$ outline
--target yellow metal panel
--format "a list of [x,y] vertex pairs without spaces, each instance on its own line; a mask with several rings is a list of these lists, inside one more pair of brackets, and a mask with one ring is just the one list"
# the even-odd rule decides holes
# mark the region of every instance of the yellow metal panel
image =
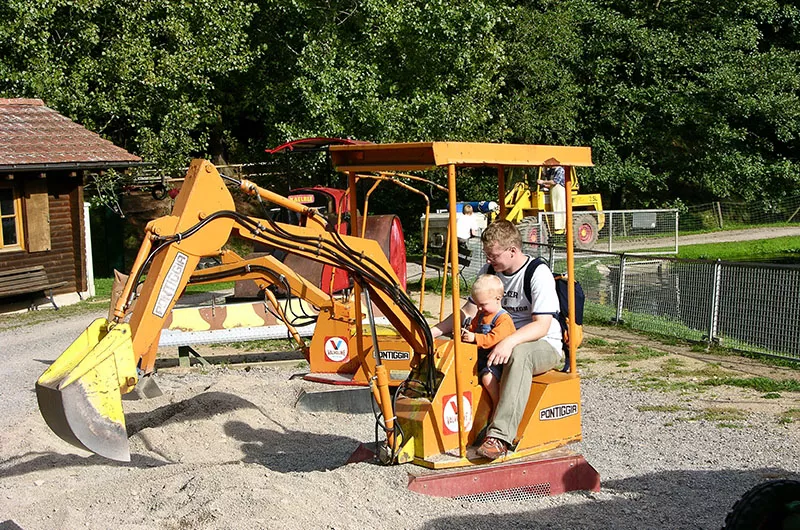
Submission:
[[232,304],[226,307],[227,311],[225,320],[223,324],[223,329],[228,329],[240,327],[256,327],[264,325],[264,320],[256,311],[252,304]]
[[333,163],[338,171],[406,171],[424,169],[452,164],[459,166],[526,166],[557,165],[587,167],[593,166],[591,159],[591,149],[587,147],[461,142],[430,142],[426,143],[408,143],[332,146],[330,148]]
[[172,321],[168,329],[172,330],[191,331],[206,331],[211,329],[211,324],[202,317],[200,312],[200,308],[192,307],[186,308],[174,309],[172,312]]

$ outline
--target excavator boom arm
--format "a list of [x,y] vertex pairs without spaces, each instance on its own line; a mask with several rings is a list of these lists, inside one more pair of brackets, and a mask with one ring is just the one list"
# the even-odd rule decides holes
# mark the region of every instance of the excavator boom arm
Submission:
[[[234,229],[242,236],[294,254],[347,270],[369,293],[372,300],[418,354],[432,354],[433,341],[425,319],[402,289],[385,255],[376,241],[341,235],[331,229],[311,209],[246,181],[238,183],[245,192],[307,216],[310,221],[305,228],[248,217],[235,211],[233,198],[213,164],[203,160],[194,160],[191,165],[171,215],[154,220],[147,225],[144,240],[121,297],[116,303],[113,321],[98,319],[64,352],[38,380],[36,387],[40,409],[50,428],[65,441],[113,459],[130,460],[120,395],[132,390],[141,375],[153,372],[160,333],[165,321],[190,279],[201,281],[205,275],[194,272],[201,257],[219,255]],[[254,274],[269,282],[276,278],[267,271],[257,269],[266,262],[227,260],[216,272],[230,272],[234,279]],[[296,275],[289,283],[293,291],[321,302],[321,293]],[[375,393],[386,418],[392,417],[390,402],[384,403]],[[146,278],[139,295],[135,296],[139,279],[146,271]],[[121,323],[127,311],[131,313],[130,324]],[[362,321],[357,311],[357,323]]]

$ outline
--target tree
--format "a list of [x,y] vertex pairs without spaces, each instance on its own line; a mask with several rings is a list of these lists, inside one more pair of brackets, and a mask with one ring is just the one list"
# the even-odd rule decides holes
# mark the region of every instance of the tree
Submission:
[[222,108],[229,97],[221,89],[233,73],[246,70],[256,54],[248,47],[249,24],[258,6],[253,2],[234,0],[204,1],[181,3],[150,0],[132,1],[96,0],[56,0],[40,4],[14,0],[6,0],[0,8],[0,51],[4,58],[0,70],[0,93],[12,97],[40,97],[53,108],[148,160],[170,167],[184,167],[191,156],[208,155],[212,137],[225,137],[231,125],[222,122]]
[[[768,41],[765,36],[778,33],[774,28],[796,24],[797,9],[771,2],[701,2],[681,0],[669,2],[627,2],[585,3],[583,27],[585,47],[579,75],[585,90],[584,138],[596,148],[598,167],[594,174],[597,183],[616,195],[616,206],[652,206],[680,196],[696,202],[729,197],[754,198],[780,194],[800,183],[797,164],[790,162],[789,153],[797,147],[797,135],[800,130],[800,72],[797,51],[776,40]],[[770,190],[763,184],[774,176],[783,190]]]

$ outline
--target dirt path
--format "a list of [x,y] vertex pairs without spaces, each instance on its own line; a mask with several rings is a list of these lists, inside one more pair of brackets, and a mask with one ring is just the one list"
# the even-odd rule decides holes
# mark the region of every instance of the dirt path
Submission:
[[[207,529],[407,528],[454,529],[544,528],[559,529],[719,528],[734,500],[753,485],[768,478],[800,476],[800,423],[780,423],[781,414],[800,407],[800,395],[785,393],[772,400],[753,390],[697,386],[712,373],[739,373],[761,371],[732,359],[694,358],[694,353],[679,346],[668,346],[613,328],[587,328],[587,343],[580,351],[584,441],[574,446],[599,471],[603,486],[599,493],[576,492],[555,497],[480,502],[430,497],[409,492],[405,484],[416,467],[345,463],[359,443],[373,440],[375,424],[371,414],[310,413],[293,406],[302,391],[317,391],[320,386],[290,377],[298,368],[263,365],[248,368],[216,367],[167,371],[157,377],[165,395],[151,400],[125,402],[132,454],[131,464],[120,464],[87,454],[61,441],[42,423],[31,388],[35,374],[62,350],[87,317],[73,317],[50,327],[61,332],[39,333],[37,328],[0,332],[5,358],[3,379],[17,381],[0,389],[6,408],[0,416],[0,510],[0,527],[30,530],[58,528]],[[631,360],[643,347],[660,354]]]

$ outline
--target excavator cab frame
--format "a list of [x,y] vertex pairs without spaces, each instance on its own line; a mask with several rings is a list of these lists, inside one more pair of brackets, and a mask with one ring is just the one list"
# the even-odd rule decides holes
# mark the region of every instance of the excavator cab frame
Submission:
[[[50,428],[66,442],[110,458],[123,461],[130,459],[121,397],[153,371],[158,339],[165,318],[189,281],[203,283],[242,278],[283,285],[300,297],[323,299],[326,295],[301,277],[279,267],[270,256],[249,260],[221,250],[231,233],[349,271],[355,277],[354,300],[365,300],[366,316],[360,302],[349,308],[331,305],[326,319],[318,323],[315,334],[327,339],[332,325],[348,328],[347,345],[363,371],[379,409],[378,423],[387,437],[376,450],[384,463],[413,463],[433,469],[456,468],[487,463],[473,451],[481,427],[489,421],[491,407],[476,374],[477,349],[471,344],[462,343],[458,333],[451,339],[433,339],[427,321],[402,287],[377,242],[353,234],[342,235],[312,209],[247,181],[221,176],[209,161],[194,160],[171,214],[150,222],[132,272],[114,311],[114,319],[98,319],[41,376],[35,385],[40,409]],[[449,202],[456,205],[458,168],[466,167],[496,167],[499,198],[505,196],[505,170],[509,167],[530,167],[554,160],[564,166],[592,166],[590,148],[451,142],[331,146],[330,153],[335,168],[347,174],[349,188],[354,191],[359,173],[405,172],[445,168]],[[553,371],[533,377],[531,393],[517,436],[515,450],[496,462],[515,460],[547,451],[581,439],[580,382],[572,343],[567,371]],[[386,316],[411,353],[409,376],[392,395],[372,312],[373,304]],[[238,214],[227,186],[232,184],[255,199],[293,210],[310,219],[304,228]],[[459,276],[452,274],[451,287],[454,330],[461,327]],[[574,311],[574,273],[572,244],[566,245],[570,311]],[[194,271],[201,257],[223,254],[223,264],[217,267]],[[457,240],[450,237],[447,261],[451,270],[459,270]],[[140,277],[147,273],[129,320],[126,314],[137,295]],[[450,209],[449,233],[456,232],[455,208]],[[351,217],[356,218],[356,193],[350,193]],[[571,241],[572,223],[567,222],[567,242]],[[343,346],[337,341],[330,341],[332,351]],[[501,201],[501,216],[507,214]]]

